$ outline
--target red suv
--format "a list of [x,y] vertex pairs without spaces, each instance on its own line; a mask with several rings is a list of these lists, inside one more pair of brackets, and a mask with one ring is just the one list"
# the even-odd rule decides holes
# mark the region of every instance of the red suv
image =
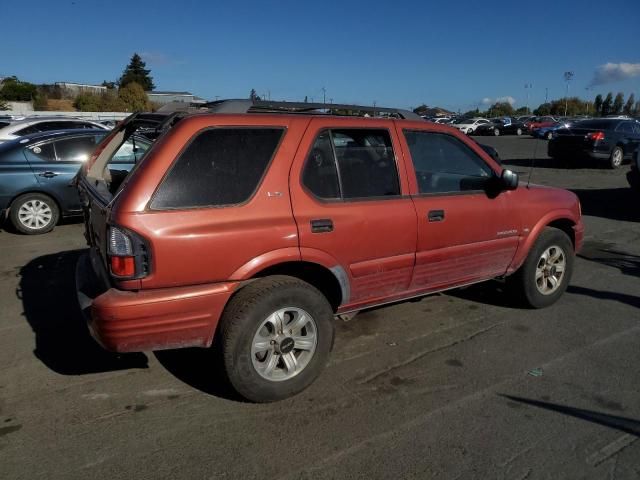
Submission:
[[[122,352],[211,345],[215,336],[230,382],[243,397],[260,402],[282,399],[305,389],[323,370],[334,340],[334,317],[374,306],[502,277],[531,307],[544,307],[556,301],[566,288],[584,235],[578,198],[568,191],[540,186],[519,185],[517,175],[504,169],[471,140],[454,128],[422,121],[410,112],[350,106],[332,106],[342,112],[366,112],[371,116],[338,116],[309,104],[226,102],[210,104],[210,112],[191,114],[135,114],[118,126],[100,146],[78,179],[91,252],[79,262],[77,273],[79,299],[94,337],[107,349]],[[128,175],[109,168],[113,153],[136,131],[158,139]]]

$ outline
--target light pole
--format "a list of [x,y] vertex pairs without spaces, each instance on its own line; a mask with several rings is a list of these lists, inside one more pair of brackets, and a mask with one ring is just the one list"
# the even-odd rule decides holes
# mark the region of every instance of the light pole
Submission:
[[325,87],[321,87],[323,88],[321,89],[323,93],[323,105],[326,105],[326,89]]
[[564,73],[564,77],[566,84],[565,108],[565,110],[564,116],[566,117],[567,116],[568,106],[569,84],[572,79],[574,75],[574,73],[570,71],[568,71]]
[[527,113],[528,114],[530,113],[529,104],[529,93],[532,87],[532,84],[530,83],[525,83],[524,87],[526,91],[527,101],[526,105]]

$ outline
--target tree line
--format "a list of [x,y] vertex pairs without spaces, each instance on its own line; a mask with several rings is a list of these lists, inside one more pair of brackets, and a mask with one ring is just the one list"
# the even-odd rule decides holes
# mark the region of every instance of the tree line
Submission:
[[[107,88],[101,93],[86,92],[80,93],[71,98],[73,107],[79,111],[91,112],[108,111],[120,111],[129,112],[154,110],[155,106],[149,100],[146,92],[154,89],[153,79],[150,75],[150,70],[146,68],[146,64],[138,54],[134,53],[122,74],[116,81],[103,81],[102,86]],[[16,76],[5,78],[0,89],[0,110],[8,110],[7,101],[31,101],[35,110],[49,110],[49,100],[63,100],[68,95],[59,85],[37,85],[19,80]]]

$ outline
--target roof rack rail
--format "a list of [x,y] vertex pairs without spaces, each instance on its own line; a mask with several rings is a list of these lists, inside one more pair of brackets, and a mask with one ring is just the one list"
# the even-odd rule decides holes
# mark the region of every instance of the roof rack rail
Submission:
[[420,116],[411,111],[402,109],[343,104],[309,103],[300,102],[270,101],[243,99],[228,99],[209,102],[199,106],[204,108],[211,113],[279,113],[302,114],[357,116],[370,116],[377,117],[384,116],[403,119],[422,120]]

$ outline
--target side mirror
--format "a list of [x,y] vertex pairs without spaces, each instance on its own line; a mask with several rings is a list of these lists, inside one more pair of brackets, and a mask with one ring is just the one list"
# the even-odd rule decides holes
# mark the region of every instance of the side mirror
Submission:
[[519,181],[518,174],[508,169],[504,169],[501,175],[501,179],[504,190],[514,190],[518,187]]

